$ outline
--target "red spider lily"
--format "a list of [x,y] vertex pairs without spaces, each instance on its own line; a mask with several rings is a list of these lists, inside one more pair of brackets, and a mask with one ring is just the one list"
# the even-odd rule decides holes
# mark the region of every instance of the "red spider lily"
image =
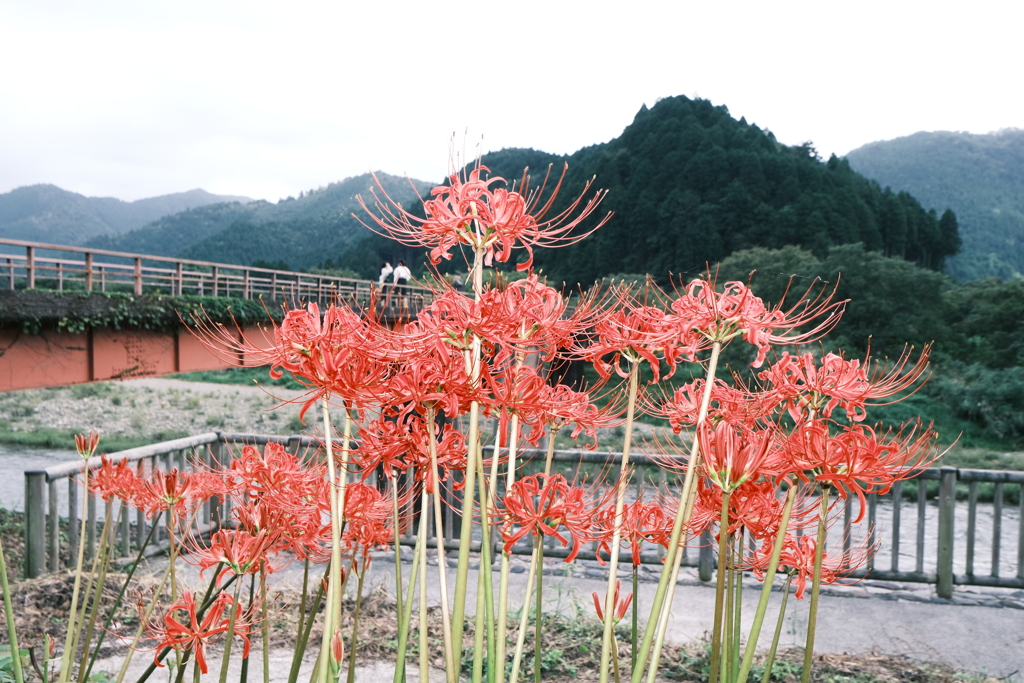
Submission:
[[104,502],[110,502],[114,497],[124,501],[129,500],[134,494],[135,489],[138,484],[138,479],[135,473],[130,467],[128,460],[120,460],[115,466],[105,454],[101,459],[101,466],[90,473],[89,488],[94,494],[102,496]]
[[886,404],[867,404],[869,400],[890,397],[910,387],[920,378],[927,368],[930,347],[925,347],[915,364],[907,369],[912,349],[905,349],[892,368],[884,375],[876,368],[869,379],[868,370],[871,365],[870,350],[862,366],[859,360],[848,360],[830,352],[819,361],[810,353],[795,357],[786,353],[767,371],[759,376],[773,385],[777,393],[787,402],[789,411],[795,421],[799,421],[809,412],[828,418],[837,406],[846,410],[850,419],[859,423],[866,417],[865,406]]
[[[613,622],[616,623],[624,617],[633,599],[633,593],[629,592],[622,598],[620,598],[621,580],[617,580],[614,595],[615,610],[613,616]],[[604,621],[604,616],[603,611],[604,605],[596,590],[592,595],[597,614],[599,620]]]
[[[429,434],[424,416],[415,414],[394,417],[385,415],[373,422],[361,432],[362,442],[352,455],[361,468],[364,482],[376,468],[383,466],[388,477],[411,468],[416,468],[416,479],[427,483],[428,491],[434,491],[431,472]],[[435,452],[441,481],[447,480],[451,472],[465,470],[467,451],[465,436],[453,429],[444,429],[438,424],[435,428]]]
[[345,522],[343,541],[353,547],[361,548],[364,558],[375,547],[384,547],[391,544],[395,537],[392,521],[393,502],[390,496],[383,495],[375,487],[354,483],[348,485],[346,489],[344,514]]
[[190,563],[200,568],[200,576],[208,568],[223,564],[224,566],[216,578],[216,585],[219,586],[222,578],[230,572],[237,575],[256,574],[263,568],[270,574],[275,570],[269,559],[270,552],[278,540],[275,534],[263,529],[254,534],[246,529],[222,529],[212,535],[208,546],[203,547],[195,543],[191,543],[190,553],[184,557]]
[[[760,367],[771,345],[780,343],[793,344],[805,343],[819,338],[826,333],[837,323],[845,302],[833,302],[834,290],[826,296],[823,291],[816,296],[810,297],[814,284],[809,288],[795,305],[783,311],[784,294],[782,302],[770,309],[741,282],[726,282],[722,292],[717,292],[714,281],[698,279],[691,282],[680,296],[671,302],[671,309],[683,330],[696,332],[712,342],[725,343],[738,335],[757,348],[757,355],[752,367]],[[812,329],[787,336],[787,334],[810,323],[821,316],[825,316]]]
[[775,473],[771,466],[776,454],[774,447],[775,430],[771,428],[758,430],[743,424],[734,424],[723,420],[712,426],[707,423],[698,424],[697,437],[702,455],[701,466],[705,475],[717,486],[725,491],[731,492],[748,480],[756,480],[762,475]]
[[[721,420],[751,424],[766,418],[777,409],[779,398],[772,392],[755,392],[731,386],[716,378],[712,386],[707,418],[709,422],[716,423]],[[667,419],[674,432],[678,434],[685,427],[691,427],[696,425],[706,380],[698,379],[674,390],[672,397],[657,405],[645,401],[645,409],[648,413]]]
[[[577,392],[564,385],[552,386],[545,383],[540,403],[543,408],[543,422],[539,421],[532,426],[531,434],[526,439],[532,443],[538,442],[545,423],[555,432],[568,425],[574,425],[570,437],[575,439],[584,432],[592,441],[586,448],[593,450],[598,446],[597,428],[615,426],[621,423],[615,402],[611,401],[602,409],[592,404],[590,395],[586,392]],[[541,432],[536,435],[532,432]]]
[[[640,565],[642,545],[645,541],[668,548],[673,522],[673,518],[667,514],[664,506],[660,502],[645,503],[642,499],[624,505],[620,530],[621,543],[631,550],[632,564]],[[615,513],[615,504],[612,502],[600,509],[595,517],[594,534],[599,542],[598,553],[598,560],[603,563],[600,552],[611,553],[610,542],[613,537]]]
[[[230,610],[237,608],[231,596],[221,592],[207,610],[200,624],[198,620],[196,603],[192,593],[185,590],[180,600],[169,607],[159,623],[148,621],[146,630],[148,638],[157,641],[153,662],[158,666],[164,666],[158,659],[159,652],[165,647],[183,651],[193,651],[201,672],[208,673],[208,668],[204,653],[204,646],[209,645],[221,635],[229,630]],[[243,659],[248,657],[250,647],[249,634],[251,624],[240,614],[234,623],[234,632],[244,643]],[[146,613],[144,606],[139,605],[140,616]]]
[[396,414],[401,418],[415,411],[422,414],[431,406],[436,412],[451,416],[460,415],[469,404],[471,393],[471,385],[462,355],[449,352],[441,355],[432,353],[411,359],[394,369],[381,398],[384,403],[393,406]]
[[[785,451],[789,469],[804,481],[808,481],[808,472],[824,485],[833,485],[844,499],[851,493],[856,495],[860,503],[857,523],[862,519],[866,507],[865,496],[869,493],[887,493],[895,481],[908,478],[938,456],[934,448],[936,433],[930,428],[922,428],[919,423],[912,423],[895,433],[888,432],[880,440],[872,428],[862,425],[843,426],[826,419],[817,419],[799,424],[785,441]],[[837,433],[833,436],[829,429],[835,429]]]
[[[748,481],[734,490],[730,496],[728,513],[729,517],[727,533],[733,534],[744,528],[750,537],[760,539],[773,538],[781,522],[784,506],[778,486],[769,481]],[[690,523],[691,533],[698,535],[705,529],[720,521],[722,494],[720,487],[705,484],[702,480],[699,484]],[[790,517],[788,529],[809,528],[817,524],[817,513],[820,506],[817,499],[798,492]],[[669,513],[674,513],[677,502],[673,501],[667,506]]]
[[[793,575],[793,583],[797,589],[794,594],[797,599],[804,599],[808,581],[813,578],[815,553],[817,543],[815,535],[794,536],[787,533],[780,556],[779,569]],[[821,585],[831,585],[847,577],[866,564],[868,559],[877,551],[877,545],[869,547],[865,540],[856,547],[838,553],[827,550],[823,551],[820,579]],[[774,538],[766,540],[749,559],[750,568],[762,581],[769,565],[774,545]]]
[[90,430],[88,435],[80,434],[75,435],[76,448],[80,456],[87,459],[93,456],[98,446],[100,435]]
[[[512,414],[518,414],[522,425],[540,425],[544,422],[545,412],[544,400],[547,396],[546,382],[532,366],[521,365],[494,372],[486,372],[483,376],[484,382],[491,395],[485,399],[485,414],[497,415],[499,423],[499,434],[503,437],[502,446],[506,445],[505,439],[508,435],[508,421]],[[535,447],[543,430],[531,430],[531,435],[527,437]]]
[[303,502],[317,496],[323,485],[326,469],[325,465],[303,461],[297,456],[288,453],[282,445],[269,441],[261,452],[251,445],[244,446],[240,454],[231,461],[230,473],[233,477],[232,487],[251,501],[264,501],[287,505],[301,506]]
[[591,503],[591,494],[583,488],[569,485],[563,476],[535,474],[520,479],[512,484],[502,500],[502,508],[494,512],[499,519],[501,534],[505,542],[504,550],[507,554],[517,542],[527,535],[541,534],[557,538],[565,548],[569,545],[569,540],[559,532],[562,528],[571,536],[572,548],[565,562],[572,562],[585,542],[590,541],[595,506]]
[[525,262],[517,265],[517,270],[528,270],[532,262],[532,247],[537,246],[556,246],[573,244],[587,236],[610,218],[610,214],[585,233],[572,234],[573,230],[596,208],[607,192],[599,190],[573,218],[591,184],[587,183],[579,197],[562,212],[550,219],[544,218],[551,208],[565,175],[566,165],[553,191],[544,203],[540,202],[548,177],[538,191],[530,191],[529,178],[524,171],[519,192],[491,186],[507,184],[501,177],[481,178],[489,169],[479,165],[464,176],[457,173],[450,176],[450,185],[433,188],[430,200],[421,200],[427,218],[419,218],[404,210],[401,204],[390,198],[378,181],[381,197],[372,189],[375,208],[381,215],[372,212],[359,197],[360,204],[383,233],[403,244],[429,247],[432,264],[451,257],[451,250],[461,243],[483,253],[485,265],[508,261],[514,248],[524,248],[529,256]]
[[[594,331],[598,341],[579,351],[583,359],[592,361],[601,378],[608,379],[613,371],[623,378],[629,378],[629,369],[623,369],[621,361],[624,357],[631,365],[645,360],[652,369],[654,383],[660,379],[660,364],[663,359],[669,367],[671,376],[680,354],[673,343],[673,331],[666,322],[664,311],[648,306],[633,306],[626,309],[619,309],[609,314],[596,324]],[[602,360],[610,354],[610,361]]]
[[232,514],[236,521],[238,529],[254,536],[264,531],[273,540],[267,548],[268,556],[288,549],[295,558],[303,559],[312,556],[319,556],[320,546],[329,541],[330,527],[322,521],[322,513],[329,508],[326,493],[329,486],[324,478],[315,494],[289,502],[279,498],[236,501],[232,508]]

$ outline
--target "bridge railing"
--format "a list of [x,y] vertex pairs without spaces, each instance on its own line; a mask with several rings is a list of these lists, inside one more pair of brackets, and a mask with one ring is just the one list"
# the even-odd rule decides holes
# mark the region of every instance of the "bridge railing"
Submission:
[[[854,497],[836,501],[842,521],[830,527],[826,551],[835,556],[861,545],[877,545],[879,551],[850,576],[934,584],[940,597],[951,597],[953,585],[976,585],[1024,589],[1024,472],[942,468],[921,469],[913,478],[895,484],[887,494],[868,494],[863,505]],[[86,556],[97,548],[97,500],[80,487],[83,468],[98,468],[102,462],[97,456],[86,463],[80,460],[25,472],[25,573],[29,578],[60,569],[62,556],[73,565],[82,523],[86,524]],[[296,455],[321,443],[308,436],[277,436],[212,432],[108,455],[112,461],[128,460],[143,474],[155,470],[202,468],[217,462],[227,465],[241,444],[280,443]],[[622,459],[618,452],[554,451],[554,471],[572,481],[595,482],[595,494],[607,493],[609,483],[601,476]],[[133,545],[146,537],[150,523],[139,510],[119,508],[116,503],[104,512],[118,522],[110,526],[120,556],[127,557]],[[671,496],[678,496],[679,483],[652,459],[641,455],[630,457],[635,469],[629,499],[657,487]],[[715,564],[712,539],[706,531],[702,538],[689,538],[682,558],[685,566],[697,567],[701,580],[711,580]],[[446,501],[441,522],[446,547],[457,548],[459,544],[461,495],[449,480],[443,492]],[[226,501],[214,500],[205,505],[197,521],[201,529],[211,529],[231,514]],[[524,475],[542,471],[545,452],[529,448],[521,454]],[[641,549],[641,563],[660,564],[664,555],[662,547],[645,543]],[[62,550],[60,487],[67,487],[67,553]],[[864,538],[851,538],[852,520],[862,516],[868,521]],[[569,552],[548,538],[548,557],[565,557]],[[582,559],[596,559],[598,549],[593,541],[578,555]],[[531,541],[527,538],[512,549],[515,554],[531,554]],[[414,525],[409,524],[400,543],[415,544]],[[86,520],[79,519],[80,495],[88,495]],[[982,487],[986,498],[991,495],[992,503],[979,502]],[[423,520],[433,529],[429,507]],[[475,536],[473,551],[479,551],[479,534]],[[167,542],[162,529],[157,540]],[[1016,506],[1007,504],[1016,495]],[[375,474],[367,482],[376,483]]]
[[0,286],[9,289],[33,289],[74,290],[90,292],[125,291],[139,295],[156,292],[174,295],[224,296],[250,299],[261,298],[271,301],[329,301],[339,298],[365,308],[379,294],[377,301],[392,306],[392,298],[416,307],[433,297],[429,289],[405,285],[403,297],[395,296],[388,285],[382,293],[373,281],[245,266],[40,243],[0,238]]

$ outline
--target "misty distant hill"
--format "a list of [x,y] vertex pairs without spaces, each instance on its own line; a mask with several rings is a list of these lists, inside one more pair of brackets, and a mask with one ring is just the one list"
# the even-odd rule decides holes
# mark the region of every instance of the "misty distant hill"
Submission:
[[[254,261],[285,262],[292,268],[312,267],[324,260],[324,254],[345,251],[352,242],[370,233],[351,217],[352,213],[363,213],[354,196],[360,194],[371,202],[371,189],[377,186],[370,174],[363,174],[274,203],[263,201],[224,203],[195,208],[161,218],[141,228],[123,234],[98,237],[89,241],[88,246],[124,251],[248,265]],[[388,194],[397,201],[404,204],[429,191],[433,184],[378,172],[377,177]]]
[[993,276],[1004,277],[1021,277],[1024,272],[1024,130],[1008,129],[986,135],[952,132],[920,132],[894,140],[874,142],[850,152],[846,158],[856,171],[896,190],[907,190],[924,205],[938,209],[951,208],[957,215],[963,244],[961,253],[949,260],[946,271],[963,281]]
[[39,184],[18,188],[0,195],[0,237],[75,246],[80,245],[99,235],[124,233],[139,228],[164,216],[197,207],[224,202],[250,202],[248,197],[217,195],[198,189],[128,202],[113,198],[88,197],[48,184]]

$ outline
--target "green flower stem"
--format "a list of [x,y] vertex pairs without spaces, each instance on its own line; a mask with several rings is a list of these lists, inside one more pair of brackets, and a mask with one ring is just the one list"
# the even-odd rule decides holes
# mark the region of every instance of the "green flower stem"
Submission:
[[609,674],[609,661],[613,644],[615,601],[615,590],[618,579],[617,573],[625,496],[630,477],[629,463],[640,365],[640,361],[635,361],[630,368],[627,412],[621,462],[617,486],[612,538],[610,544],[610,554],[608,570],[608,584],[605,598],[604,617],[604,626],[599,673],[601,683],[607,683]]
[[340,574],[341,564],[341,523],[343,508],[340,507],[337,492],[337,477],[333,449],[333,433],[328,395],[322,396],[322,415],[329,483],[328,492],[330,500],[331,524],[331,549],[330,572],[327,591],[327,607],[325,611],[320,652],[318,660],[316,677],[323,683],[327,683],[330,648],[335,624],[335,613],[334,604],[338,603],[340,616],[340,596],[338,592],[341,582]]
[[718,683],[722,642],[723,600],[726,574],[728,565],[726,557],[729,537],[728,530],[728,506],[731,493],[725,490],[722,495],[719,536],[718,566],[716,573],[716,593],[712,642],[711,667],[709,678],[709,683]]
[[73,651],[74,625],[77,619],[78,598],[81,586],[82,570],[86,540],[88,488],[89,471],[87,461],[83,461],[83,484],[82,509],[80,517],[80,536],[72,597],[68,620],[68,630],[66,634],[64,650],[62,654],[59,678],[59,683],[67,683],[70,679]]
[[[305,608],[305,582],[308,575],[308,558],[306,564],[307,570],[304,574],[304,596],[300,613],[307,614],[304,623],[304,627],[298,631],[296,645],[293,655],[292,664],[289,673],[288,683],[296,683],[302,660],[318,610],[324,596],[323,580],[319,584],[312,606],[307,612]],[[330,573],[330,565],[325,568],[323,579],[328,579]]]
[[631,668],[635,665],[637,657],[638,637],[638,565],[633,563],[632,570],[632,592],[633,596],[631,608],[631,658],[630,662]]
[[[478,573],[478,583],[482,579],[483,589],[484,618],[486,622],[487,651],[488,661],[493,661],[496,650],[496,638],[494,618],[494,601],[492,567],[492,548],[490,539],[491,524],[492,495],[487,486],[484,475],[482,458],[477,457],[477,464],[479,468],[479,483],[481,506],[481,540],[480,569]],[[494,666],[488,666],[487,673],[488,683],[494,683]],[[482,632],[484,628],[478,621],[477,626]]]
[[790,591],[790,586],[792,579],[792,574],[788,574],[782,589],[782,601],[772,642],[765,664],[765,670],[762,683],[769,683],[774,662],[784,623],[787,603]]
[[[772,589],[779,561],[796,495],[796,487],[793,483],[789,485],[778,532],[776,535],[772,553],[766,574],[763,581],[762,590],[751,629],[748,635],[747,644],[737,679],[741,683],[746,680],[751,668],[759,637]],[[787,577],[787,588],[790,581]]]
[[[368,569],[368,559],[364,557],[363,565],[359,574],[357,585],[357,589],[356,602],[353,614],[352,634],[350,640],[350,649],[349,664],[347,676],[347,683],[354,683],[355,679],[355,668],[357,659],[358,629],[363,593],[363,588],[365,575]],[[270,681],[269,672],[264,681]]]
[[826,538],[826,523],[829,506],[830,485],[821,483],[821,508],[819,514],[816,542],[813,579],[809,612],[807,636],[805,646],[804,659],[802,677],[802,683],[809,683],[811,675],[813,652],[816,628],[818,602],[820,589],[821,569]]
[[535,595],[535,622],[534,683],[541,683],[541,666],[542,638],[543,626],[542,622],[543,610],[543,571],[544,549],[543,538],[538,535],[537,544],[538,564],[537,580]]
[[81,647],[82,651],[79,666],[79,672],[84,672],[88,664],[87,658],[93,635],[95,631],[96,621],[109,564],[110,538],[110,524],[112,515],[113,505],[112,501],[105,504],[105,517],[101,535],[100,546],[94,561],[90,577],[90,582],[93,596],[88,617],[86,617],[83,608],[83,626],[85,630],[85,635]]
[[263,672],[264,676],[263,680],[266,682],[270,681],[269,660],[270,649],[269,634],[269,627],[267,615],[268,609],[267,600],[266,567],[266,563],[262,561],[260,573],[261,595],[261,605],[262,641],[263,650],[262,655]]
[[426,520],[428,501],[426,489],[424,486],[421,496],[421,500],[417,547],[417,553],[420,564],[419,571],[419,681],[429,681],[429,651],[427,601],[426,554],[427,532]]
[[[497,683],[504,683],[504,665],[506,654],[508,595],[508,587],[510,568],[510,554],[503,549],[499,582],[498,613],[498,630],[496,640],[496,679]],[[510,425],[508,440],[508,459],[506,475],[506,491],[510,490],[515,480],[516,468],[516,449],[518,437],[518,414],[513,413]],[[524,609],[528,610],[529,594],[524,599]],[[492,496],[496,485],[496,481],[492,481]],[[494,454],[495,463],[499,455],[497,449]],[[497,438],[500,439],[500,433]]]
[[403,611],[403,618],[399,623],[398,643],[396,655],[398,664],[394,676],[394,683],[404,683],[406,676],[406,656],[413,598],[415,591],[419,565],[419,553],[414,553],[410,574],[410,581],[406,593],[405,603]]
[[732,643],[731,652],[733,657],[730,670],[734,678],[740,667],[740,655],[742,612],[743,574],[742,568],[743,564],[745,533],[745,529],[741,527],[734,552],[735,592],[734,603],[735,615],[733,621]]
[[[468,439],[467,464],[463,492],[462,517],[463,522],[460,529],[460,544],[456,570],[455,595],[452,616],[451,640],[455,644],[453,656],[456,673],[461,668],[461,645],[464,626],[465,604],[472,536],[472,525],[474,502],[474,488],[476,472],[476,461],[481,458],[479,427],[479,402],[473,401],[470,408],[470,425]],[[481,340],[474,334],[472,338],[468,368],[471,388],[478,386],[480,380],[481,362]],[[485,248],[474,248],[474,261],[472,271],[472,280],[475,300],[479,302],[483,291],[483,267],[485,255]]]
[[517,683],[521,664],[530,609],[529,605],[537,572],[542,537],[538,535],[535,539],[533,552],[521,609],[521,616],[509,683]]
[[237,582],[233,599],[232,609],[228,625],[228,629],[225,635],[224,649],[219,677],[219,683],[226,683],[227,679],[236,622],[240,607],[239,600],[239,595],[242,582]]
[[[667,628],[667,619],[671,606],[675,588],[673,577],[677,576],[682,556],[679,548],[692,511],[694,496],[695,473],[699,466],[699,449],[695,434],[692,442],[688,466],[674,522],[667,554],[638,652],[638,658],[631,675],[631,683],[640,683],[647,664],[652,642],[654,645],[649,680],[654,681]],[[697,424],[701,424],[706,419],[714,379],[722,346],[720,342],[715,342],[712,347]]]
[[726,585],[723,632],[720,670],[722,681],[731,681],[730,677],[732,657],[733,631],[733,622],[735,611],[735,573],[732,568],[735,543],[734,535],[730,535],[727,544],[725,560],[720,557],[720,572],[724,571],[726,575]]
[[[85,672],[81,677],[84,680],[88,680],[92,669],[110,626],[132,579],[154,534],[157,527],[155,524],[150,526],[148,534],[138,551],[135,559],[131,565],[117,597],[113,605],[109,611]],[[124,509],[127,515],[127,505]]]
[[24,679],[12,605],[5,558],[3,550],[2,539],[0,539],[0,583],[3,593],[3,600],[6,620],[11,650],[13,671],[16,683],[24,683]]
[[[399,475],[398,471],[392,471],[389,476],[393,501],[393,536],[395,571],[396,619],[399,624],[403,623],[404,619],[402,566],[400,536],[400,521],[398,479]],[[404,678],[405,672],[404,658],[398,660],[396,664],[396,679],[399,675]]]
[[[458,679],[452,639],[453,635],[448,593],[446,558],[443,533],[439,470],[437,459],[435,433],[435,409],[429,405],[426,412],[426,417],[431,475],[434,486],[431,496],[433,504],[439,587],[442,619],[442,631],[448,683],[457,683]],[[462,630],[460,628],[460,644]]]
[[299,645],[304,629],[307,612],[306,606],[308,595],[309,561],[308,556],[304,561],[303,579],[300,599],[299,603],[298,622],[296,632],[296,646],[293,652],[292,667],[290,670],[289,683],[293,683],[291,680],[291,671],[294,667],[296,659],[300,657],[300,652]]
[[482,580],[484,563],[481,558],[481,570],[478,574],[477,597],[475,612],[472,672],[472,683],[482,683],[483,675],[485,631],[483,624],[485,617],[485,604]]
[[[254,602],[255,594],[255,574],[250,574],[250,583],[248,603],[248,609],[251,610]],[[249,664],[249,659],[247,656],[242,662],[240,673],[240,683],[247,683]],[[177,681],[180,683],[183,679],[185,669],[184,665],[180,666]]]

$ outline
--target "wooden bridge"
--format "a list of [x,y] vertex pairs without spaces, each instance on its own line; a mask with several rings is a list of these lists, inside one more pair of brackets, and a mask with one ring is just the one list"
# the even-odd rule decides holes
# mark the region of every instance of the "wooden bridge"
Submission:
[[[214,355],[183,325],[169,332],[125,327],[116,329],[98,324],[74,331],[58,326],[37,326],[38,312],[25,311],[31,292],[123,293],[140,298],[151,294],[259,299],[270,309],[283,305],[295,306],[310,302],[342,302],[362,311],[372,308],[385,320],[400,321],[412,314],[431,298],[431,290],[407,285],[400,294],[387,285],[382,293],[373,281],[296,272],[5,239],[0,242],[0,391],[68,385],[78,383],[225,368],[233,364]],[[242,331],[253,343],[273,343],[268,323],[244,326]],[[60,300],[61,305],[75,307],[87,298]],[[239,358],[234,364],[246,364],[247,359]]]

